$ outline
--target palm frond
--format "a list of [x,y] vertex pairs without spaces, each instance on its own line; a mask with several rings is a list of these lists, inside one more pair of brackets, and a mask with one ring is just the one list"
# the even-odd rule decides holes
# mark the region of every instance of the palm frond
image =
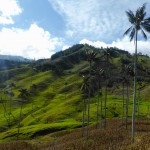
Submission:
[[146,12],[145,11],[142,15],[141,13],[140,19],[141,21],[144,20],[145,16],[146,16]]
[[131,25],[131,27],[127,29],[123,35],[124,36],[128,34],[129,34],[130,30],[131,32],[132,27]]
[[150,17],[149,17],[145,19],[144,18],[144,23],[150,23]]
[[95,51],[91,50],[86,50],[86,54],[88,62],[89,61],[94,61],[97,55],[97,53]]
[[144,3],[143,6],[138,8],[136,12],[136,15],[135,15],[137,19],[140,19],[138,20],[142,21],[146,15],[145,9],[146,7],[146,3]]
[[143,22],[142,27],[148,32],[150,32],[150,24],[146,23],[144,24]]
[[128,16],[129,22],[131,22],[131,24],[134,24],[136,20],[136,18],[132,11],[130,10],[128,11],[126,11],[126,15]]
[[141,31],[145,40],[147,40],[147,36],[143,30],[142,28]]
[[130,41],[132,41],[135,35],[135,28],[133,28],[130,34]]
[[140,13],[143,14],[145,13],[146,5],[148,3],[144,3],[142,7],[140,7]]

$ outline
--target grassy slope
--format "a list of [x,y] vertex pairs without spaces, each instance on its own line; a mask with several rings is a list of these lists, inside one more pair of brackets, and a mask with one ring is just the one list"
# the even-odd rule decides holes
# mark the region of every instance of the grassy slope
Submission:
[[[37,84],[37,90],[35,96],[30,96],[25,104],[23,104],[23,115],[21,123],[22,128],[21,129],[21,133],[23,134],[22,138],[26,138],[31,136],[36,132],[40,130],[49,130],[53,132],[53,130],[57,130],[69,128],[73,128],[81,125],[81,121],[75,119],[76,113],[78,106],[72,106],[81,99],[79,92],[80,92],[78,87],[82,80],[78,80],[78,75],[69,75],[60,78],[52,75],[51,71],[44,72],[40,73],[35,73],[30,70],[26,71],[28,72],[23,72],[19,74],[16,73],[14,77],[13,76],[11,80],[7,81],[8,83],[15,82],[17,86],[16,88],[12,89],[15,94],[13,100],[12,113],[17,121],[19,116],[20,111],[19,102],[14,100],[18,99],[18,94],[19,94],[18,90],[22,87],[29,89],[32,84]],[[2,127],[7,126],[6,117],[9,119],[9,97],[2,94],[2,100],[6,99],[0,106],[0,119],[1,117],[0,124]],[[17,132],[16,124],[13,125],[9,131],[0,134],[1,137],[0,140],[4,141],[1,139],[10,140],[10,137],[14,138],[13,135],[15,135]],[[5,118],[4,115],[4,104],[6,107]],[[11,114],[11,121],[15,121]],[[69,82],[66,86],[64,82]],[[33,102],[33,110],[32,107],[32,100]]]
[[[17,124],[14,119],[18,120],[20,111],[20,102],[17,101],[19,92],[18,91],[21,87],[25,87],[29,90],[31,85],[36,84],[37,88],[34,97],[33,95],[29,96],[26,103],[23,104],[23,115],[21,121],[21,128],[20,133],[21,131],[20,139],[29,139],[34,137],[38,135],[41,135],[60,130],[65,129],[73,128],[81,126],[82,114],[82,101],[80,88],[82,80],[77,74],[78,71],[83,69],[87,67],[87,63],[83,62],[82,64],[77,65],[72,69],[66,72],[66,76],[58,77],[53,75],[51,71],[42,72],[38,73],[35,72],[27,66],[24,66],[25,70],[21,68],[14,69],[11,71],[12,75],[11,79],[7,81],[8,83],[15,82],[17,87],[11,90],[16,94],[13,98],[12,112],[13,116],[10,115],[11,122],[14,122],[14,124],[10,129],[5,132],[0,132],[0,142],[10,141],[16,139],[17,129]],[[108,118],[112,118],[117,113],[121,118],[122,110],[122,101],[120,96],[121,88],[115,96],[109,93],[108,97],[108,101],[107,103],[108,107],[107,112]],[[1,118],[0,122],[1,128],[7,127],[7,123],[6,118],[9,119],[9,97],[1,93],[1,100],[7,100],[0,104],[0,118]],[[140,110],[142,116],[146,117],[148,110],[147,105],[149,105],[149,94],[150,90],[150,86],[146,86],[141,92],[142,98],[140,105]],[[91,121],[94,123],[96,119],[96,97],[91,99]],[[129,116],[131,116],[132,104],[132,91],[130,94]],[[4,114],[4,104],[7,111]],[[114,110],[114,106],[117,108]],[[101,98],[104,99],[104,97]]]
[[[82,138],[82,130],[80,129],[71,130],[59,131],[54,133],[48,134],[45,136],[40,136],[35,139],[31,140],[26,140],[11,142],[5,144],[1,144],[0,147],[1,150],[21,150],[19,149],[26,150],[68,150],[66,149],[73,150],[109,150],[149,150],[150,144],[150,137],[149,139],[150,133],[148,132],[144,132],[150,130],[150,125],[147,121],[143,121],[136,124],[136,128],[137,130],[135,135],[136,139],[134,144],[131,144],[131,122],[128,123],[128,129],[126,130],[121,121],[115,120],[109,120],[108,124],[106,129],[96,129],[95,125],[89,127],[89,138],[87,142],[86,137],[86,127],[84,131],[84,138]],[[33,129],[31,126],[31,131],[36,129]]]

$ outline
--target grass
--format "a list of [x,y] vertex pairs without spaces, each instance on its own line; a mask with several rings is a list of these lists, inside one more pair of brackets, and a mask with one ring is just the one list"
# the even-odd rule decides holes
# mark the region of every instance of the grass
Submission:
[[[68,118],[68,120],[57,123],[45,124],[39,124],[33,125],[22,127],[21,126],[20,132],[21,132],[19,137],[20,137],[21,140],[25,139],[29,139],[28,140],[37,136],[45,135],[46,134],[51,133],[62,130],[67,129],[69,129],[81,126],[81,122],[78,122],[72,119],[73,120],[69,120]],[[0,137],[3,137],[0,140],[0,142],[8,141],[13,140],[17,140],[17,131],[18,131],[17,127],[15,128],[2,133],[0,133]]]
[[[75,113],[76,109],[75,107],[71,107],[72,104],[77,101],[80,97],[81,96],[73,96],[72,91],[72,89],[75,93],[77,89],[76,83],[77,85],[76,79],[79,78],[75,75],[70,76],[66,76],[66,78],[57,78],[57,81],[55,76],[52,76],[51,72],[49,71],[43,73],[43,72],[30,76],[29,72],[27,72],[28,77],[24,79],[21,79],[21,74],[16,75],[17,80],[19,75],[20,80],[18,80],[17,85],[17,87],[12,91],[16,93],[12,100],[17,99],[18,99],[19,92],[18,91],[19,89],[22,85],[29,90],[29,88],[32,84],[36,84],[38,89],[37,90],[37,95],[29,97],[27,103],[23,103],[23,109],[22,114],[23,114],[21,122],[21,133],[25,139],[29,137],[27,136],[28,132],[25,135],[24,131],[29,130],[31,126],[34,127],[30,130],[34,135],[34,128],[38,130],[42,130],[42,127],[38,128],[37,126],[47,126],[52,128],[56,127],[55,129],[56,131],[58,127],[63,129],[70,128],[81,125],[81,122],[76,121],[75,119],[71,121],[72,115],[70,115]],[[1,142],[4,141],[3,142],[15,139],[16,133],[17,132],[16,125],[14,125],[7,131],[0,134]],[[20,112],[20,103],[16,101],[12,106],[12,113],[15,117],[17,121],[18,120]],[[0,113],[1,121],[1,125],[8,127],[7,126],[6,118],[3,115],[4,111],[1,108],[1,115]],[[8,119],[9,107],[9,101],[6,101],[6,109],[7,117]],[[64,85],[64,84],[64,80],[68,82],[70,84]],[[11,138],[6,136],[9,131]],[[64,94],[63,91],[67,91],[67,94]],[[14,79],[9,81],[10,84]],[[32,99],[33,101],[33,110],[32,107]],[[42,85],[45,84],[44,87],[38,85]],[[2,108],[2,103],[0,106]],[[26,76],[23,74],[22,72],[23,76]],[[68,97],[69,95],[69,99],[68,101]],[[4,99],[4,94],[3,97]],[[12,119],[11,122],[13,121]]]
[[[35,94],[31,94],[27,99],[26,103],[23,103],[23,113],[21,121],[20,139],[25,140],[31,139],[36,136],[45,134],[47,138],[49,133],[58,131],[63,130],[68,133],[68,130],[81,126],[82,118],[82,114],[83,100],[80,89],[82,83],[82,79],[77,74],[80,70],[80,69],[84,70],[84,67],[88,67],[86,61],[81,64],[77,65],[76,64],[74,68],[67,71],[66,75],[59,77],[54,75],[51,71],[41,72],[37,73],[27,66],[25,69],[26,71],[25,73],[22,68],[13,69],[12,77],[4,83],[10,83],[15,82],[17,87],[12,89],[15,95],[13,98],[12,113],[16,120],[20,119],[19,118],[20,110],[20,104],[18,96],[19,94],[18,90],[22,87],[26,88],[30,93],[30,88],[33,84],[37,85],[37,90],[36,88]],[[121,88],[113,95],[109,90],[108,94],[107,105],[107,119],[113,118],[115,117],[117,119],[122,117],[122,105]],[[149,104],[149,86],[147,86],[142,90],[141,95],[142,98],[140,102],[140,116],[144,118],[148,118],[149,114],[148,106]],[[10,141],[16,140],[17,128],[17,123],[15,123],[14,119],[11,115],[11,122],[13,123],[10,129],[0,132],[0,142],[3,143]],[[8,125],[6,119],[9,115],[9,97],[1,93],[2,100],[6,103],[6,107],[5,118],[4,115],[4,109],[1,102],[0,105],[0,122],[1,128],[7,129]],[[90,116],[91,120],[91,124],[94,124],[96,120],[96,116],[97,96],[96,96],[90,100],[91,102],[90,109],[91,111]],[[132,95],[130,95],[129,106],[129,118],[131,117],[132,109]],[[29,144],[29,143],[24,142],[20,145],[33,146]],[[104,111],[104,93],[101,98],[103,101],[103,113]],[[50,137],[52,140],[56,139],[50,136]],[[74,131],[78,133],[78,130]],[[92,130],[96,133],[97,131]],[[71,133],[74,135],[75,133]]]
[[[146,122],[142,121],[136,124],[136,130],[135,143],[131,145],[131,122],[128,123],[128,129],[126,130],[124,126],[120,120],[110,120],[112,121],[108,121],[108,125],[106,129],[96,129],[95,125],[90,126],[89,133],[89,137],[87,142],[86,137],[86,133],[83,139],[82,136],[82,130],[80,129],[73,129],[61,131],[56,132],[48,134],[44,136],[40,136],[36,137],[31,141],[27,140],[21,141],[10,142],[6,144],[1,144],[0,146],[0,150],[17,150],[21,149],[30,150],[60,150],[68,150],[66,149],[73,150],[123,150],[148,150],[150,146],[150,122]],[[32,130],[32,127],[30,127],[28,132],[30,135],[30,130]],[[41,129],[47,129],[47,126],[46,126]],[[56,123],[55,126],[57,126]],[[23,129],[26,130],[26,128]],[[49,126],[48,129],[50,128]]]

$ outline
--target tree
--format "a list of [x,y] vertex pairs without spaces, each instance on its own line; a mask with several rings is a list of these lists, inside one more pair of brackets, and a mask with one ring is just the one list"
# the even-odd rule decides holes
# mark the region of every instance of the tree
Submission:
[[[90,103],[91,91],[92,87],[91,89],[92,84],[91,86],[92,83],[91,80],[92,82],[91,78],[92,64],[93,62],[96,58],[97,53],[94,51],[87,48],[87,45],[85,45],[86,54],[87,60],[89,63],[89,68],[90,66],[89,70],[90,68],[89,75],[90,78],[89,83],[88,98],[88,113],[87,126],[89,125],[90,119]],[[88,138],[88,129],[87,131],[87,140]]]
[[[36,84],[32,84],[30,87],[30,93],[34,95],[36,94],[37,90],[37,85]],[[33,112],[34,99],[32,99],[32,110]]]
[[13,83],[9,83],[11,84],[7,84],[5,91],[5,93],[9,98],[9,107],[8,120],[8,126],[10,129],[11,123],[11,115],[15,121],[16,120],[13,114],[12,113],[12,98],[14,95],[14,91],[13,93],[12,88],[15,88],[17,86]]
[[104,128],[106,128],[106,119],[107,113],[106,115],[107,105],[107,100],[108,86],[108,82],[109,78],[108,73],[110,69],[110,62],[112,54],[113,54],[112,51],[107,48],[103,53],[104,59],[105,57],[106,64],[106,68],[104,72],[105,84],[105,94],[104,98],[105,96],[104,101],[104,119],[105,117],[104,124]]
[[[85,122],[86,108],[88,109],[87,112],[88,110],[87,115],[87,121],[86,136],[87,141],[88,139],[88,134],[89,136],[88,132],[89,134],[88,130],[90,119],[89,121],[90,115],[90,108],[89,110],[90,106],[89,107],[90,103],[90,100],[91,96],[94,96],[96,87],[95,84],[95,80],[94,76],[90,76],[89,74],[85,75],[82,75],[83,79],[83,83],[81,87],[81,88],[83,95],[83,100],[84,98],[83,103],[83,108],[82,123],[82,138],[84,135],[84,126]],[[87,103],[86,101],[87,98]],[[86,106],[87,104],[87,108]]]
[[[85,98],[90,97],[88,96],[89,92],[89,77],[88,76],[84,76],[83,74],[82,78],[83,76],[83,82],[81,88],[81,89],[83,93],[83,100],[84,98],[83,103],[83,108],[82,123],[82,137],[84,137],[84,127],[85,121],[86,107],[86,103]],[[88,135],[88,123],[87,125],[87,137]]]
[[125,85],[126,79],[123,75],[122,80],[122,88],[123,86],[122,93],[122,125],[124,122],[124,107],[125,103],[124,99],[125,93]]
[[2,98],[3,92],[5,93],[3,94],[7,94],[5,92],[7,91],[1,91],[3,90],[1,89],[0,88],[1,95],[0,100],[2,104],[4,111],[4,116],[6,119],[8,126],[9,128],[9,120],[6,115],[7,112],[6,105],[7,100],[3,100],[3,96]]
[[26,88],[22,88],[18,91],[20,92],[19,97],[21,98],[21,102],[20,115],[18,123],[18,128],[17,139],[19,139],[20,129],[20,124],[22,117],[22,105],[23,103],[27,98],[29,94]]
[[[125,126],[127,130],[128,116],[128,110],[129,96],[129,89],[130,79],[132,75],[133,77],[133,69],[131,65],[130,64],[126,65],[127,64],[122,64],[121,76],[121,80],[123,84],[123,106],[122,110],[123,109],[122,119],[124,122],[124,105],[126,105],[125,109],[126,111],[126,113]],[[126,101],[124,101],[125,91],[125,84],[126,86]]]
[[125,79],[126,83],[125,81],[126,85],[126,88],[127,86],[126,91],[126,96],[127,94],[126,103],[126,118],[125,125],[127,130],[128,118],[128,111],[129,97],[129,92],[130,78],[131,77],[133,76],[133,70],[131,65],[125,65],[125,69],[126,81]]
[[98,96],[97,103],[96,116],[96,120],[97,124],[96,125],[96,129],[98,126],[98,116],[99,112],[98,114],[100,108],[100,119],[99,117],[100,121],[100,128],[102,128],[102,99],[100,99],[100,96],[102,96],[102,92],[101,81],[103,77],[104,70],[98,67],[95,69],[95,70],[94,74],[96,78],[97,84],[97,90]]
[[[65,88],[66,90],[68,83],[67,81],[66,81],[64,82]],[[67,89],[65,92],[65,101],[67,98]]]
[[146,8],[146,4],[143,4],[142,7],[140,7],[136,10],[135,15],[131,10],[127,11],[126,12],[127,16],[129,20],[129,22],[133,25],[129,28],[128,28],[124,34],[125,35],[129,34],[130,40],[131,42],[134,38],[135,42],[135,46],[134,63],[134,89],[133,104],[132,121],[132,143],[134,143],[135,124],[135,118],[136,102],[136,90],[137,74],[137,44],[138,36],[138,32],[141,31],[141,34],[142,32],[144,38],[147,39],[147,35],[146,35],[145,31],[148,32],[150,32],[150,17],[148,18],[144,18],[146,17],[146,13],[145,8]]

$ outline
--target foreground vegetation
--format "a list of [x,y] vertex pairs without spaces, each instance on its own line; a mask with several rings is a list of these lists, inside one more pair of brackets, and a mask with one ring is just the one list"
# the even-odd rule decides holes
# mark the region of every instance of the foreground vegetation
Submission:
[[[0,71],[0,124],[0,149],[51,149],[88,149],[109,149],[110,146],[113,149],[119,149],[119,147],[123,149],[132,149],[132,147],[141,146],[138,142],[142,142],[146,138],[149,131],[150,105],[149,99],[150,85],[150,77],[149,79],[150,69],[149,67],[150,61],[149,57],[138,54],[138,100],[136,112],[136,122],[143,120],[141,123],[136,125],[136,145],[131,145],[131,121],[133,101],[132,102],[133,88],[133,56],[127,52],[115,48],[105,49],[99,49],[86,45],[76,45],[67,50],[53,55],[52,59],[44,60],[40,60],[5,70]],[[129,68],[129,74],[124,69]],[[149,145],[145,143],[145,150]],[[138,132],[138,128],[143,131]],[[99,74],[96,73],[100,70]],[[126,103],[128,99],[128,104]]]
[[123,123],[122,125],[122,121],[116,120],[110,120],[112,121],[108,121],[108,125],[106,129],[96,129],[95,125],[90,126],[89,134],[89,138],[88,142],[85,138],[82,138],[82,133],[81,129],[77,129],[71,130],[61,131],[54,133],[49,134],[45,136],[40,136],[36,138],[31,141],[29,140],[10,142],[5,144],[1,144],[0,146],[0,150],[20,150],[18,149],[27,150],[67,150],[65,149],[74,150],[105,150],[148,150],[150,147],[150,122],[148,121],[138,121],[136,125],[135,143],[131,145],[131,122],[129,122],[129,126],[127,130],[125,129]]

